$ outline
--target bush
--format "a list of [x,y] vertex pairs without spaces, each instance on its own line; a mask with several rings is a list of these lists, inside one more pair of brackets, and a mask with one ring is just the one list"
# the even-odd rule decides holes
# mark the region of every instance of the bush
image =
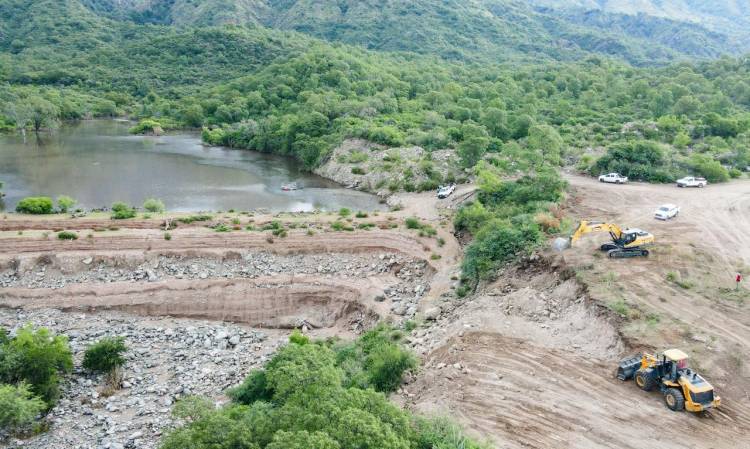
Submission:
[[45,328],[40,328],[34,332],[30,324],[18,330],[13,340],[6,337],[0,338],[0,383],[16,385],[24,382],[28,384],[32,393],[38,396],[46,403],[48,408],[53,407],[59,396],[58,384],[60,374],[71,372],[73,365],[72,355],[66,338],[62,336],[54,336]]
[[348,217],[350,214],[351,216],[351,210],[347,208],[341,208],[338,213],[340,217]]
[[59,211],[63,213],[67,213],[71,209],[72,209],[78,201],[68,196],[62,195],[57,198],[57,203]]
[[78,235],[74,232],[68,231],[62,231],[57,234],[58,239],[61,240],[76,240],[78,239]]
[[165,232],[164,235],[164,240],[169,241],[172,239],[172,235],[168,232]]
[[414,217],[410,217],[405,219],[405,225],[407,229],[419,229],[421,228],[421,224],[418,218]]
[[359,167],[354,167],[351,169],[351,173],[355,175],[365,175],[366,173],[366,172],[363,168]]
[[51,198],[47,197],[28,197],[19,201],[16,207],[16,211],[20,213],[33,214],[49,214],[53,213],[53,202]]
[[181,223],[187,224],[191,224],[195,222],[202,222],[209,221],[213,219],[213,216],[209,215],[194,215],[186,217],[178,218],[177,221]]
[[335,340],[313,342],[297,333],[290,340],[290,344],[280,349],[267,364],[265,369],[252,371],[241,385],[227,392],[234,403],[215,411],[209,401],[192,398],[185,399],[175,406],[174,415],[188,422],[184,427],[176,429],[163,440],[161,449],[181,449],[187,447],[198,449],[268,448],[273,449],[330,449],[353,448],[362,449],[407,448],[421,449],[455,447],[448,445],[457,442],[470,449],[479,448],[472,441],[454,438],[455,434],[427,421],[417,420],[391,403],[385,395],[370,388],[372,379],[381,387],[391,390],[398,385],[405,368],[414,366],[412,356],[400,347],[401,332],[382,326],[364,334],[356,341],[343,344]]
[[529,250],[539,243],[541,239],[541,234],[536,224],[526,223],[511,224],[506,222],[496,220],[486,225],[480,230],[475,239],[467,248],[462,268],[465,277],[475,281],[482,279],[490,278],[497,268],[503,263],[510,261],[523,252]]
[[114,202],[111,207],[112,212],[111,219],[130,219],[136,216],[136,209],[123,202]]
[[163,131],[162,125],[157,121],[150,119],[142,119],[137,125],[130,128],[129,131],[132,134],[161,134]]
[[158,199],[151,198],[144,201],[143,205],[143,209],[149,212],[154,213],[161,213],[165,211],[165,206],[162,201]]
[[14,431],[30,427],[38,416],[45,410],[45,404],[43,400],[33,395],[28,386],[24,382],[16,386],[10,385],[0,385],[0,429]]
[[95,372],[104,373],[109,372],[125,364],[125,360],[122,355],[128,350],[122,337],[107,337],[88,347],[84,353],[83,367],[88,370]]

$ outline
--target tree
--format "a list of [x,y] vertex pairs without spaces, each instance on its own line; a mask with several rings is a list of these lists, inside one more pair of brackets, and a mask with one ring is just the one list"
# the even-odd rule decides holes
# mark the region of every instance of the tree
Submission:
[[158,199],[150,198],[145,200],[143,204],[143,209],[149,212],[154,213],[161,213],[165,211],[165,206],[163,202]]
[[59,115],[59,110],[54,104],[40,97],[32,96],[26,100],[31,111],[30,122],[36,132],[38,132],[43,128],[52,126],[56,121]]
[[47,197],[27,197],[19,201],[16,206],[16,211],[20,213],[35,214],[40,215],[53,213],[53,202],[51,198]]
[[561,163],[561,154],[563,149],[564,143],[562,138],[559,134],[556,129],[548,125],[534,125],[529,130],[527,142],[530,149],[541,152],[544,162],[548,163],[554,166],[559,166]]
[[489,144],[489,139],[485,137],[470,137],[459,144],[457,151],[463,166],[469,168],[474,166],[482,157],[485,153]]
[[114,202],[111,207],[112,212],[111,219],[128,219],[136,217],[136,209],[123,202]]
[[48,329],[42,328],[34,331],[30,324],[19,329],[15,337],[3,344],[0,350],[0,383],[15,384],[26,382],[34,394],[40,396],[51,409],[59,397],[58,383],[60,374],[71,372],[73,365],[72,355],[66,337],[52,335]]
[[57,202],[59,211],[63,213],[67,213],[70,209],[74,207],[77,201],[69,196],[62,195],[57,198]]
[[275,434],[271,443],[265,449],[341,449],[340,444],[325,433],[321,432],[310,432],[303,430],[304,431],[292,432],[280,431]]
[[0,384],[0,429],[10,431],[14,431],[23,428],[29,427],[34,421],[45,409],[45,404],[43,400],[38,397],[34,396],[25,383],[21,383],[17,386]]

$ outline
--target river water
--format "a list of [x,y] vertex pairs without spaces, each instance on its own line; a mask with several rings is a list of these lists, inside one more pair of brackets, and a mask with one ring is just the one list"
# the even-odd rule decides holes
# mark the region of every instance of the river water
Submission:
[[[273,212],[286,211],[336,210],[345,207],[355,210],[372,210],[380,208],[377,196],[351,190],[325,179],[302,171],[296,162],[291,159],[249,151],[203,146],[198,134],[180,133],[157,137],[128,135],[129,122],[102,120],[66,125],[51,133],[43,133],[38,137],[30,133],[25,144],[21,135],[0,135],[0,180],[6,195],[0,206],[13,211],[18,200],[24,197],[41,195],[53,197],[68,195],[78,200],[80,206],[91,208],[107,207],[116,200],[140,206],[146,198],[160,198],[170,211],[213,211],[266,209]],[[295,181],[302,189],[291,192],[282,192],[281,185]]]

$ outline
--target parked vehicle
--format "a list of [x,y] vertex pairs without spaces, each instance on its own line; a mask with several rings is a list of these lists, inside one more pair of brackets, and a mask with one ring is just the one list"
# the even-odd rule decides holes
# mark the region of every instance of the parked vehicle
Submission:
[[301,188],[296,182],[292,182],[292,183],[285,184],[281,186],[281,190],[284,191],[295,191],[300,189]]
[[676,217],[680,211],[680,207],[673,204],[666,204],[657,208],[655,212],[655,219],[667,220]]
[[617,173],[610,173],[599,176],[598,180],[601,182],[623,184],[628,182],[628,178]]
[[685,177],[677,181],[677,186],[682,188],[683,187],[696,187],[701,188],[705,187],[708,183],[705,178],[691,177]]
[[453,194],[456,188],[456,184],[451,184],[447,186],[440,186],[438,190],[437,195],[439,199],[444,199]]

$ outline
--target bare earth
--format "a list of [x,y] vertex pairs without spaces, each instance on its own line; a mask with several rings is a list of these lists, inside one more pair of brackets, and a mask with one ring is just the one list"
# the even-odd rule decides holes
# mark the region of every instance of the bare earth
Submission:
[[[414,316],[421,325],[408,336],[411,346],[423,358],[420,370],[393,399],[419,412],[452,416],[498,448],[724,449],[750,447],[750,319],[748,290],[734,291],[733,278],[737,271],[750,275],[750,181],[737,181],[700,190],[640,184],[606,186],[588,178],[567,176],[572,188],[566,211],[573,220],[596,219],[650,230],[658,239],[649,259],[609,260],[596,251],[607,235],[590,235],[562,254],[550,250],[503,269],[496,282],[483,287],[474,297],[458,300],[454,293],[462,249],[452,233],[450,216],[461,202],[472,197],[475,188],[462,185],[449,200],[437,201],[432,193],[401,195],[392,199],[404,208],[353,222],[374,222],[376,229],[331,233],[329,222],[339,219],[329,214],[253,217],[255,225],[275,219],[313,227],[313,237],[303,229],[290,230],[289,237],[268,239],[269,232],[243,231],[216,233],[199,224],[177,227],[169,241],[163,239],[163,218],[118,222],[119,231],[102,230],[114,224],[104,217],[88,219],[39,219],[9,215],[0,221],[0,288],[0,306],[26,309],[28,314],[49,307],[81,313],[163,316],[236,322],[246,326],[283,328],[305,325],[315,335],[352,335],[380,319],[400,321]],[[677,346],[692,355],[692,364],[712,381],[723,401],[723,408],[699,415],[669,412],[658,393],[643,393],[633,383],[618,382],[613,375],[618,359],[643,349],[660,350]],[[444,243],[404,228],[403,219],[414,215],[437,229]],[[662,223],[652,219],[655,207],[668,201],[683,207],[677,219]],[[45,232],[61,228],[79,230],[80,240],[63,243]],[[171,265],[199,265],[192,271]],[[241,217],[243,229],[249,218]]]
[[[404,387],[402,402],[413,409],[456,417],[500,448],[679,448],[710,449],[750,447],[750,370],[747,364],[750,353],[750,313],[747,309],[748,291],[732,292],[733,276],[738,269],[749,275],[750,255],[750,182],[744,181],[697,190],[684,190],[671,186],[635,184],[622,186],[604,185],[588,178],[568,176],[572,189],[568,213],[576,219],[611,220],[624,226],[644,228],[654,233],[658,241],[650,258],[642,260],[611,260],[601,257],[596,248],[609,237],[588,235],[575,247],[560,255],[552,252],[520,269],[510,268],[472,300],[458,306],[441,318],[433,329],[416,339],[425,351],[424,368],[414,383]],[[692,364],[708,377],[722,397],[723,408],[698,415],[668,411],[658,393],[643,393],[632,383],[622,383],[613,377],[618,359],[642,349],[661,350],[674,346],[684,349],[693,356]],[[683,213],[673,221],[662,223],[652,217],[657,205],[670,202],[680,205]],[[620,318],[605,306],[621,300],[630,310],[627,319]],[[667,280],[667,273],[674,271],[687,289]]]

